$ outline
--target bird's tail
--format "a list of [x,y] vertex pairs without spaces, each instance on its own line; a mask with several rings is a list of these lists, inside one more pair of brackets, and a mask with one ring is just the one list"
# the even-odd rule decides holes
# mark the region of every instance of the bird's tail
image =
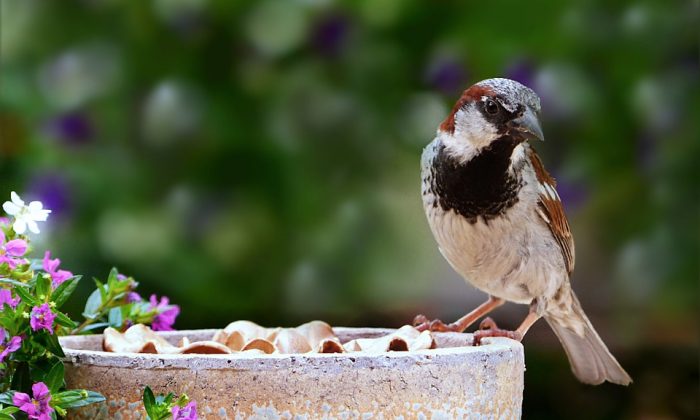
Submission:
[[573,372],[578,379],[584,383],[596,385],[606,381],[622,385],[628,385],[632,382],[631,378],[612,355],[589,321],[572,290],[572,311],[565,317],[573,316],[583,326],[581,336],[563,321],[566,318],[549,315],[545,315],[545,319],[554,331],[566,352]]

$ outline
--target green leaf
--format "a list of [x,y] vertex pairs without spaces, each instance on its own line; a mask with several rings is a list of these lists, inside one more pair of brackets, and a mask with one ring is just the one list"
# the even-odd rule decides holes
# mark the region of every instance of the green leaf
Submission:
[[113,290],[117,288],[119,283],[120,283],[118,279],[118,271],[114,266],[110,271],[107,281],[108,290]]
[[66,357],[59,343],[57,335],[44,334],[45,338],[45,346],[50,352],[59,357]]
[[119,307],[115,308],[113,308],[109,310],[108,317],[108,325],[114,328],[120,328],[122,325],[122,309]]
[[101,297],[102,302],[106,302],[108,299],[108,289],[106,285],[102,283],[97,279],[94,279],[95,282],[98,290],[99,290]]
[[0,420],[15,420],[15,418],[13,416],[2,411],[0,411]]
[[92,292],[90,296],[88,297],[83,314],[84,317],[88,319],[95,319],[99,314],[100,307],[102,303],[101,286],[98,285],[98,289]]
[[143,397],[143,401],[144,407],[147,413],[151,418],[155,418],[156,412],[155,407],[156,409],[156,404],[155,397],[150,387],[146,386],[144,390]]
[[1,410],[0,409],[0,413],[7,414],[12,414],[20,410],[18,408],[14,406],[8,406],[10,407],[6,407]]
[[0,284],[7,284],[20,287],[27,288],[31,287],[29,284],[25,283],[15,280],[7,278],[1,278],[0,280]]
[[31,306],[37,306],[41,303],[38,299],[31,295],[31,293],[25,288],[23,288],[19,287],[21,288],[16,288],[14,289],[17,294],[21,299],[24,302]]
[[13,316],[6,313],[0,313],[0,326],[1,326],[6,329],[10,330],[14,330],[15,320]]
[[52,393],[56,392],[63,386],[64,380],[64,367],[63,362],[59,360],[54,364],[44,378],[44,382]]
[[[13,395],[14,395],[16,391],[11,390],[0,394],[0,403],[9,405],[13,405]],[[7,408],[2,410],[4,413],[7,409]]]
[[50,296],[51,292],[51,285],[52,281],[50,276],[47,274],[41,273],[36,276],[36,295],[40,297],[40,300],[44,300]]
[[80,276],[74,276],[59,285],[53,292],[51,296],[51,300],[55,302],[57,309],[61,307],[73,293],[82,277]]
[[72,329],[77,327],[77,324],[73,321],[65,314],[59,311],[55,311],[56,317],[56,321],[58,324],[68,328]]
[[58,417],[56,416],[61,416],[61,418],[64,418],[66,415],[67,414],[66,410],[61,407],[54,405],[53,407],[55,411],[51,413],[52,417],[52,419]]
[[29,367],[27,362],[19,362],[16,367],[14,373],[12,376],[11,389],[22,392],[29,393],[31,389],[32,383]]
[[98,393],[93,391],[81,390],[69,390],[54,395],[53,398],[54,404],[61,407],[61,408],[68,409],[76,408],[95,403],[103,402],[105,401],[105,397]]
[[81,329],[79,333],[80,334],[86,333],[92,331],[102,328],[108,327],[110,323],[102,322],[101,323],[97,323],[91,324],[86,327]]

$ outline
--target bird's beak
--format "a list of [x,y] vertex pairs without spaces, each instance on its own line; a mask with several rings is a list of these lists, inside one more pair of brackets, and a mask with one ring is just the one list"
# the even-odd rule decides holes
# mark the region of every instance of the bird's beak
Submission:
[[528,107],[522,116],[512,121],[512,127],[516,130],[523,134],[525,140],[533,139],[539,139],[540,141],[544,141],[544,136],[539,119],[535,113]]

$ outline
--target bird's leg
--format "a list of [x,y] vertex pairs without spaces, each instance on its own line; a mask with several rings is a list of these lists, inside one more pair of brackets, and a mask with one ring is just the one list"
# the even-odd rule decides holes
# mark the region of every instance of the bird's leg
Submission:
[[420,331],[428,330],[438,332],[462,332],[479,318],[487,314],[504,303],[504,300],[489,295],[489,299],[467,314],[456,321],[449,324],[444,324],[441,320],[437,319],[430,321],[423,315],[419,315],[414,318],[413,325]]
[[525,319],[515,331],[511,331],[500,329],[490,317],[483,320],[480,325],[480,329],[474,333],[474,341],[473,345],[480,345],[483,338],[488,337],[505,337],[520,341],[531,327],[541,316],[533,305]]

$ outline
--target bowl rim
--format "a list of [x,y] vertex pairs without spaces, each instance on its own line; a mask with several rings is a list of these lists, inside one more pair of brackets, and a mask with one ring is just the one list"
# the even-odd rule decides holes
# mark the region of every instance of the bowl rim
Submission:
[[[70,347],[82,339],[94,341],[103,334],[65,336],[58,338],[65,353],[64,362],[75,365],[91,365],[111,367],[152,368],[195,368],[218,369],[227,368],[238,369],[252,366],[279,368],[281,364],[315,364],[322,365],[338,363],[352,363],[367,367],[379,367],[387,363],[394,364],[402,361],[412,363],[436,363],[466,358],[500,354],[504,355],[511,354],[523,357],[523,347],[520,342],[503,337],[485,338],[482,346],[465,345],[425,350],[409,351],[333,353],[265,354],[236,353],[228,354],[159,354],[137,353],[114,353],[101,350],[89,350]],[[337,335],[365,335],[374,336],[396,331],[388,328],[367,328],[333,327]],[[183,336],[213,332],[217,329],[198,329],[157,332],[165,338],[176,339]],[[456,339],[465,343],[472,343],[472,333],[433,333],[437,339]]]

